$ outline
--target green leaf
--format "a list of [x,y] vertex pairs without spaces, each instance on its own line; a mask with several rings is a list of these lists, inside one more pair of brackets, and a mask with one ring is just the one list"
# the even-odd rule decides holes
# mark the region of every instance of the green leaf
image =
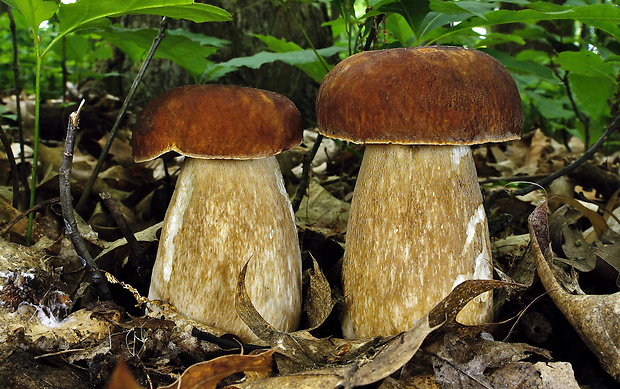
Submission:
[[427,14],[431,11],[430,6],[430,0],[384,0],[375,5],[375,9],[381,12],[390,12],[399,14],[403,16],[418,38],[420,33],[420,29],[423,21]]
[[[312,50],[308,49],[304,50],[298,50],[287,52],[276,53],[263,51],[248,57],[239,57],[223,63],[219,64],[220,67],[231,67],[236,68],[244,66],[254,69],[260,68],[260,66],[277,61],[281,61],[299,68],[305,72],[317,82],[320,83],[327,72],[318,61],[316,56]],[[335,46],[317,50],[320,55],[325,56],[330,56],[347,50],[347,47]]]
[[131,14],[149,14],[181,19],[187,19],[199,23],[211,21],[230,21],[230,15],[224,10],[211,5],[195,3],[191,0],[80,0],[74,3],[61,5],[58,15],[60,23],[59,35],[63,35],[81,28],[98,26],[109,17]]
[[559,54],[556,63],[560,65],[565,71],[569,71],[573,74],[580,74],[586,76],[607,78],[612,84],[617,85],[616,76],[617,71],[613,65],[604,61],[600,56],[592,52],[585,50],[577,52],[563,52]]
[[[215,47],[204,45],[202,42],[193,40],[187,37],[185,31],[171,30],[166,33],[167,37],[160,44],[154,56],[156,58],[164,58],[173,61],[185,69],[197,80],[210,63],[206,58],[217,50]],[[104,30],[98,30],[95,32],[124,52],[136,63],[147,53],[151,46],[154,38],[158,34],[158,29],[127,29],[116,25]]]
[[[620,8],[611,4],[594,4],[592,5],[572,7],[568,6],[560,6],[553,8],[555,11],[540,11],[533,9],[528,9],[516,11],[506,10],[499,10],[486,13],[483,18],[479,17],[474,17],[455,26],[447,30],[440,28],[434,29],[423,36],[422,39],[431,43],[464,30],[470,29],[474,27],[487,26],[510,23],[522,23],[533,24],[545,20],[576,20],[585,22],[610,34],[620,41],[620,28],[617,27],[620,22]],[[540,2],[530,3],[537,6]]]
[[387,30],[391,32],[396,39],[397,39],[401,46],[406,47],[410,46],[415,45],[415,35],[408,22],[400,15],[396,14],[387,18],[386,25]]
[[540,79],[555,84],[561,84],[561,83],[550,68],[535,62],[515,59],[507,53],[493,49],[484,49],[482,48],[478,50],[485,52],[498,60],[512,72],[534,75]]
[[53,0],[45,1],[47,0],[1,0],[4,2],[15,10],[16,10],[25,17],[33,31],[37,31],[39,26],[42,22],[51,18],[55,14],[59,7],[59,5]]
[[[293,53],[298,53],[291,55],[279,58],[272,56],[275,60],[279,60],[297,67],[317,82],[320,83],[329,70],[324,68],[324,58],[317,58],[316,54],[311,50],[305,50],[297,44],[273,37],[256,34],[251,35],[259,39],[266,45],[268,49],[276,53],[282,54]],[[320,56],[324,57],[323,53],[329,56],[345,50],[347,48],[339,47],[332,50],[326,49],[317,50]],[[257,59],[266,60],[270,56],[262,56]],[[310,57],[308,51],[313,54]]]
[[575,113],[572,111],[564,108],[565,104],[569,103],[567,97],[564,97],[561,101],[557,99],[553,99],[540,96],[533,102],[536,108],[546,119],[555,120],[559,119],[566,120],[571,119],[575,117]]
[[610,83],[606,77],[594,76],[588,76],[571,72],[568,76],[572,92],[576,101],[581,108],[586,111],[585,114],[595,121],[599,121],[602,117],[610,115],[610,111],[608,101],[613,98],[616,88],[613,83]]
[[227,40],[201,34],[193,33],[189,31],[182,28],[172,30],[168,30],[166,34],[170,34],[179,36],[183,36],[189,39],[202,45],[207,45],[216,47],[221,48],[226,46],[230,44],[231,42]]
[[486,19],[484,15],[489,12],[493,11],[497,5],[491,3],[487,3],[482,1],[461,1],[453,3],[460,8],[472,14],[480,17]]

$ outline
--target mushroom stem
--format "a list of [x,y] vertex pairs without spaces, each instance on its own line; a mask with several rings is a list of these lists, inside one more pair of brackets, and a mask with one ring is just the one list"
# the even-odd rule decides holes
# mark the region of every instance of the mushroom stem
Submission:
[[248,342],[257,338],[238,316],[235,309],[234,300],[237,278],[244,264],[250,259],[246,287],[255,307],[271,325],[283,331],[292,331],[298,326],[301,308],[301,259],[296,230],[291,206],[276,159],[272,157],[251,160],[224,160],[187,158],[182,168],[165,220],[151,282],[149,298],[169,301],[180,312],[194,319],[236,334]]
[[[469,279],[492,279],[492,267],[487,223],[470,146],[429,146],[367,145],[356,185],[350,213],[346,249],[343,266],[343,284],[346,306],[343,328],[346,337],[368,337],[398,333],[407,330],[462,281]],[[457,317],[464,324],[480,323],[491,319],[492,297],[487,293],[470,302]]]

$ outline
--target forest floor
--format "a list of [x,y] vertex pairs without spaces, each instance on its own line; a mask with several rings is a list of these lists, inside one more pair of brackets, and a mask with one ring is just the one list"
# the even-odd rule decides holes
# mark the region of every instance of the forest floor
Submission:
[[[308,190],[296,214],[303,259],[305,308],[302,330],[289,336],[272,330],[257,347],[243,345],[221,331],[183,317],[165,304],[146,300],[149,280],[137,275],[136,266],[153,266],[159,231],[182,159],[171,156],[140,164],[133,163],[129,141],[135,116],[130,113],[113,144],[91,196],[79,214],[84,218],[78,225],[90,251],[111,282],[113,301],[99,302],[84,280],[81,263],[65,230],[59,203],[59,175],[66,119],[71,109],[55,101],[44,104],[41,126],[46,141],[40,146],[38,203],[47,203],[35,213],[33,246],[25,246],[26,218],[6,227],[22,213],[12,206],[11,169],[5,156],[0,163],[0,229],[0,388],[153,388],[173,384],[183,373],[182,388],[198,387],[269,388],[311,388],[363,386],[381,388],[467,388],[488,387],[616,388],[620,378],[620,281],[620,222],[620,151],[602,149],[595,156],[546,188],[521,196],[510,196],[511,191],[561,169],[585,153],[583,142],[568,136],[563,144],[534,128],[518,141],[473,147],[473,153],[487,209],[496,282],[466,284],[408,332],[395,337],[344,340],[340,328],[341,301],[340,270],[351,198],[364,148],[324,139],[312,164]],[[80,198],[121,104],[113,96],[93,94],[82,112],[73,163],[72,195]],[[454,317],[461,301],[489,289],[495,289],[495,323],[476,327],[461,326]],[[317,133],[307,129],[302,145],[278,157],[289,192],[292,198],[300,182],[302,157],[311,149]],[[98,194],[109,192],[146,254],[138,259]],[[26,139],[32,139],[31,101],[24,102]],[[311,300],[325,302],[311,307]],[[8,131],[14,142],[17,133]]]

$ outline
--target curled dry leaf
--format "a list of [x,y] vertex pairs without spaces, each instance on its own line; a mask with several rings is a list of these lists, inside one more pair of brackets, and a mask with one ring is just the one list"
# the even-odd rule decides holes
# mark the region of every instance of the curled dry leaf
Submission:
[[245,266],[239,276],[235,305],[238,313],[242,319],[260,339],[273,347],[280,374],[290,374],[274,378],[264,379],[234,387],[253,388],[279,387],[284,388],[322,388],[342,386],[346,388],[372,384],[385,378],[403,366],[412,358],[428,335],[442,325],[447,330],[455,330],[461,333],[481,332],[482,326],[464,326],[455,321],[458,313],[473,297],[501,286],[521,286],[517,284],[490,280],[468,280],[459,285],[429,313],[416,322],[413,328],[396,336],[349,340],[333,339],[315,339],[306,330],[288,334],[277,330],[262,318],[253,306],[245,288]]
[[309,289],[305,299],[304,310],[307,313],[309,324],[312,329],[318,328],[327,318],[331,312],[336,302],[332,299],[330,286],[314,257],[312,257],[313,263],[313,270],[310,275]]
[[557,280],[552,269],[552,257],[547,216],[547,203],[536,208],[529,218],[529,226],[533,251],[538,273],[545,288],[556,305],[575,329],[580,336],[596,356],[603,367],[614,379],[620,382],[620,293],[605,295],[573,295],[565,291]]
[[207,361],[195,364],[185,370],[179,379],[169,386],[161,387],[159,389],[215,389],[218,383],[223,379],[233,374],[240,372],[256,372],[267,373],[271,371],[272,355],[275,350],[270,350],[257,355],[231,355],[223,356]]

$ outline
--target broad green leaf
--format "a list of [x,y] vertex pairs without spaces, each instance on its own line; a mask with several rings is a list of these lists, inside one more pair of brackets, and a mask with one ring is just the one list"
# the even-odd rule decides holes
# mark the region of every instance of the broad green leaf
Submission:
[[512,72],[534,75],[540,79],[555,84],[559,84],[561,83],[550,68],[535,62],[516,59],[504,52],[493,49],[479,49],[479,50],[487,53],[498,60]]
[[479,17],[474,17],[455,26],[446,30],[440,28],[430,31],[421,38],[432,43],[432,42],[474,27],[511,23],[522,23],[533,24],[543,20],[571,20],[586,21],[593,26],[611,34],[616,39],[620,40],[620,30],[617,26],[620,21],[620,8],[611,4],[595,4],[591,5],[574,7],[565,7],[560,11],[555,11],[551,12],[528,9],[516,11],[504,10],[500,10],[489,12],[484,15],[486,19]]
[[422,23],[427,14],[431,11],[430,6],[430,0],[385,0],[375,5],[375,9],[381,12],[390,12],[399,14],[403,16],[418,38],[421,30]]
[[555,62],[560,65],[565,71],[569,71],[573,74],[580,74],[586,76],[606,78],[613,84],[617,84],[616,78],[617,70],[612,64],[606,62],[598,55],[589,51],[584,50],[577,52],[561,52]]
[[[326,63],[323,57],[317,58],[316,54],[310,50],[309,51],[313,53],[313,57],[306,57],[313,60],[302,62],[296,62],[301,58],[306,56],[304,49],[297,44],[273,37],[255,34],[251,35],[261,40],[266,45],[268,49],[276,53],[305,53],[297,55],[301,56],[297,59],[291,57],[287,57],[281,60],[297,67],[309,76],[319,83],[320,83],[328,71],[323,64]],[[343,48],[336,51],[338,52],[344,50]],[[322,50],[318,50],[320,56],[321,54]]]
[[608,101],[613,98],[616,88],[614,84],[608,81],[607,77],[595,76],[587,76],[582,74],[570,73],[568,77],[573,95],[578,104],[584,112],[583,113],[595,121],[599,121],[602,117],[611,115],[610,113]]
[[408,22],[400,15],[396,14],[387,18],[386,26],[387,30],[391,32],[398,41],[402,47],[407,47],[415,45],[415,35]]
[[4,2],[15,10],[22,14],[27,20],[33,31],[37,31],[39,26],[42,22],[51,18],[55,14],[59,7],[59,6],[55,1],[51,0],[1,0]]
[[[65,37],[66,40],[65,45],[65,55],[67,60],[79,61],[83,61],[86,57],[87,53],[91,48],[88,37],[81,35],[74,34]],[[61,55],[63,54],[61,45],[56,45],[53,50],[56,54]]]
[[230,44],[231,42],[227,40],[201,34],[193,33],[189,31],[182,28],[179,28],[174,30],[168,30],[167,34],[168,33],[179,36],[183,36],[202,45],[207,45],[216,47],[221,48],[226,46]]
[[190,20],[199,23],[211,21],[225,21],[230,20],[230,16],[226,11],[211,5],[195,3],[191,0],[80,0],[74,3],[61,5],[58,15],[60,23],[59,35],[63,35],[78,29],[98,25],[107,18],[126,14],[149,14]]
[[[210,63],[206,58],[217,50],[215,47],[204,45],[200,42],[195,41],[186,37],[184,32],[178,32],[178,30],[167,31],[166,39],[162,40],[155,54],[154,58],[162,58],[169,59],[185,69],[197,80]],[[154,38],[158,33],[157,29],[128,29],[118,26],[113,26],[104,30],[98,30],[95,32],[124,52],[136,63],[147,53],[151,46]]]
[[[245,66],[254,69],[258,69],[262,65],[279,61],[302,68],[303,71],[302,65],[310,64],[317,62],[317,58],[312,50],[306,49],[306,50],[278,53],[262,51],[252,56],[235,58],[229,61],[219,64],[219,66],[226,67],[237,67]],[[330,56],[347,50],[347,47],[334,46],[317,50],[321,56]],[[319,70],[317,66],[315,72],[306,73],[316,81],[320,83],[327,70]]]
[[426,17],[423,22],[421,26],[421,31],[420,36],[423,37],[427,34],[426,33],[437,29],[439,31],[448,31],[441,26],[449,25],[455,23],[459,23],[472,17],[471,13],[461,11],[463,10],[457,7],[460,12],[454,13],[430,12]]
[[176,19],[184,19],[192,21],[196,23],[213,22],[222,22],[231,20],[230,14],[226,11],[220,8],[208,4],[194,3],[171,7],[164,1],[162,6],[144,10],[140,9],[127,12],[127,14],[147,14],[164,16]]
[[472,14],[480,17],[485,19],[484,14],[492,11],[496,8],[495,4],[488,3],[481,1],[461,1],[453,3],[462,9]]
[[575,113],[572,111],[565,108],[570,103],[567,97],[560,99],[553,99],[541,96],[540,96],[534,100],[533,103],[536,109],[547,119],[553,120],[562,119],[571,119],[575,117]]
[[508,42],[512,42],[521,45],[525,45],[526,43],[524,39],[520,36],[515,34],[493,33],[486,33],[484,36],[484,40],[480,44],[481,46],[488,47],[496,46],[496,45]]

